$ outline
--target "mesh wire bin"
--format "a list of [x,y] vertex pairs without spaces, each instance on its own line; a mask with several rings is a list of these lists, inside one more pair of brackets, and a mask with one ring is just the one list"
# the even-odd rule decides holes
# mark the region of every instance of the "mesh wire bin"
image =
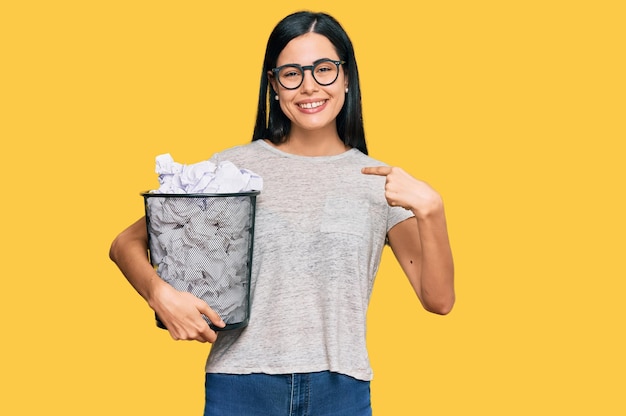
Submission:
[[[160,194],[147,192],[141,194],[144,198],[149,247],[150,261],[160,277],[178,290],[189,292],[203,300],[220,315],[226,324],[225,328],[215,327],[205,318],[213,330],[225,330],[239,328],[247,325],[249,317],[250,287],[256,197],[260,191],[223,194]],[[158,327],[165,328],[159,317],[155,316]]]

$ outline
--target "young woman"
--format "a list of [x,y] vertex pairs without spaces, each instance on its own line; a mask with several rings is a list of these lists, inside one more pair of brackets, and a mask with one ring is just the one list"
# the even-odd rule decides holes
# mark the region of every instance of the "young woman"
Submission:
[[215,333],[201,316],[205,315],[218,327],[225,324],[208,304],[188,293],[178,292],[158,277],[147,259],[147,235],[144,217],[125,230],[113,242],[109,256],[164,323],[173,338],[213,343],[206,366],[206,415],[325,415],[358,416],[371,414],[369,383],[372,373],[366,348],[366,311],[384,245],[388,243],[426,311],[446,315],[454,305],[453,263],[441,196],[426,184],[397,167],[391,167],[368,156],[363,129],[358,71],[352,43],[338,21],[324,13],[298,12],[284,18],[274,29],[268,40],[261,80],[257,118],[252,143],[228,149],[213,156],[214,161],[227,160],[261,175],[265,187],[257,199],[252,270],[250,323],[244,328]]

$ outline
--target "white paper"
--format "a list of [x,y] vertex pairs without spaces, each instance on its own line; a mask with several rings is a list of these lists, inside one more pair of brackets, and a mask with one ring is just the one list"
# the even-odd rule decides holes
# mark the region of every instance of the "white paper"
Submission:
[[261,177],[248,169],[238,167],[230,161],[221,161],[217,165],[209,160],[187,165],[175,162],[170,154],[166,153],[156,157],[156,172],[159,176],[159,188],[154,193],[234,193],[254,191],[262,191],[263,182]]

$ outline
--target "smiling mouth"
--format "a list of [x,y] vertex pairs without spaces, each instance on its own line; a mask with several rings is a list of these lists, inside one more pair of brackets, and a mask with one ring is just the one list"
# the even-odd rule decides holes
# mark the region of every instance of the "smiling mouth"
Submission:
[[322,101],[306,103],[298,104],[300,108],[307,109],[313,109],[322,106],[328,100],[322,100]]

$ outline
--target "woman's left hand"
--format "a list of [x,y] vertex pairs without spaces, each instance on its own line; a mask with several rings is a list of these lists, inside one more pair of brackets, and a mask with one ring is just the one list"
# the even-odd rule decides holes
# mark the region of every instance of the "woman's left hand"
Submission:
[[424,182],[414,178],[400,167],[386,166],[379,166],[375,167],[366,167],[362,168],[362,174],[386,176],[385,191],[385,196],[387,201],[390,206],[399,206],[412,211],[417,217],[426,217],[431,213],[442,209],[443,205],[441,197],[434,189]]

